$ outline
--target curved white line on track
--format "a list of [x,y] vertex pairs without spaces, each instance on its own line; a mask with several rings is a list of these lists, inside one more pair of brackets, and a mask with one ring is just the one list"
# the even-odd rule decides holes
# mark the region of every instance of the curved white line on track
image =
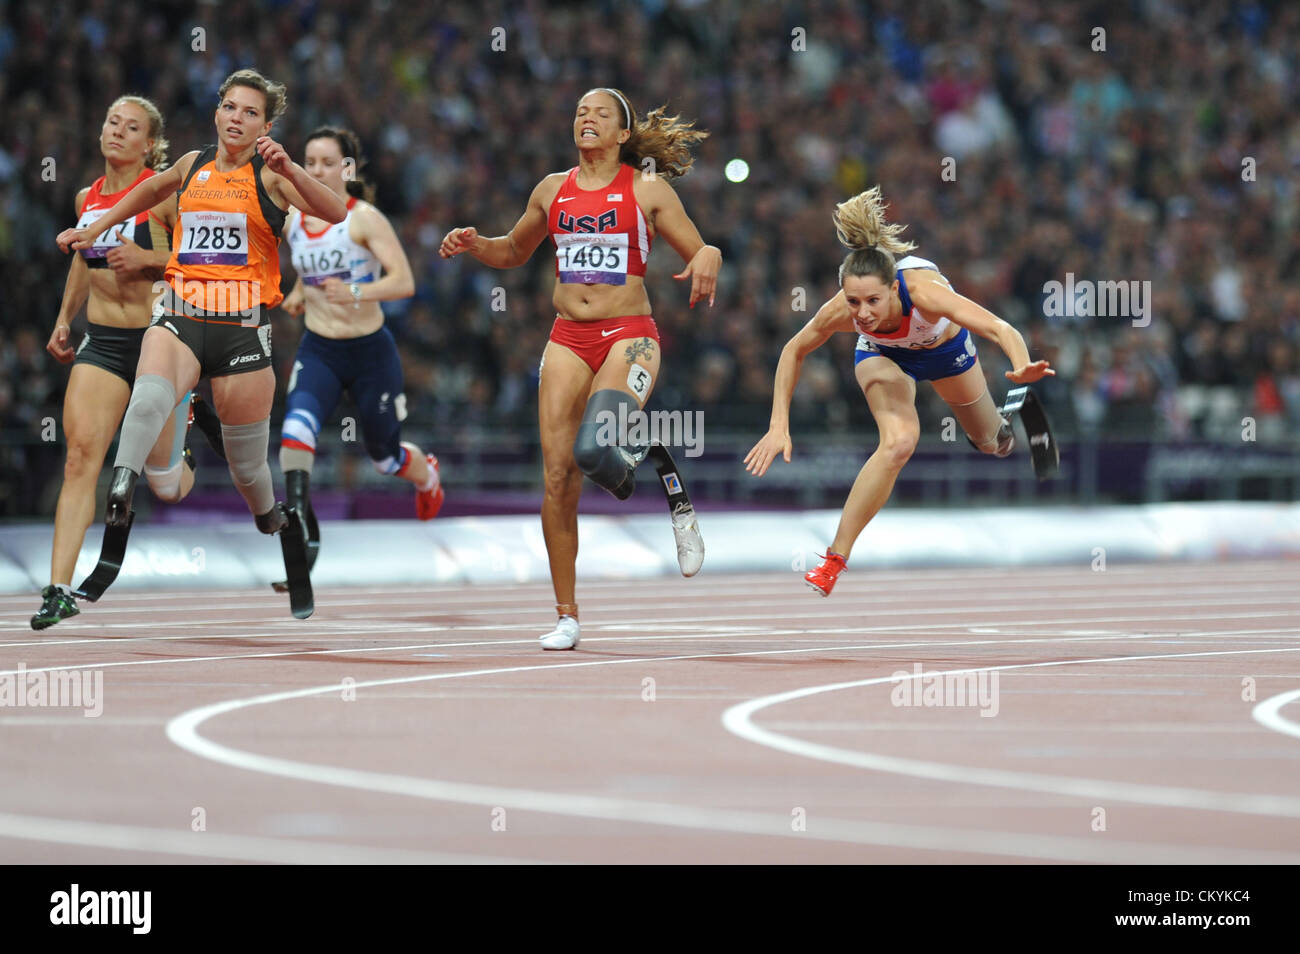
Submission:
[[[456,782],[323,765],[261,755],[216,743],[199,734],[199,727],[209,719],[242,709],[339,692],[338,683],[221,702],[193,709],[170,720],[165,733],[174,744],[194,754],[229,766],[297,780],[417,798],[585,818],[731,833],[996,856],[1105,863],[1297,863],[1295,853],[1162,845],[994,831],[977,831],[814,817],[803,832],[793,832],[789,814],[774,814]],[[515,673],[632,664],[638,665],[695,659],[763,656],[805,652],[879,648],[834,646],[786,650],[720,653],[529,665],[357,682],[356,689]]]
[[1284,706],[1300,700],[1300,689],[1295,689],[1272,697],[1257,704],[1252,711],[1252,717],[1263,726],[1278,732],[1300,738],[1300,723],[1282,717],[1279,713]]
[[1177,787],[1113,781],[956,765],[847,749],[807,741],[759,727],[752,720],[755,713],[783,703],[840,690],[899,683],[904,679],[986,672],[1000,672],[1079,665],[1266,653],[1300,652],[1300,648],[1212,651],[1136,656],[1107,657],[911,673],[809,687],[766,696],[730,707],[723,713],[722,722],[727,730],[746,740],[798,756],[871,770],[948,782],[1030,790],[1093,800],[1105,799],[1166,807],[1257,815],[1300,818],[1300,797],[1219,792]]
[[513,858],[375,848],[318,841],[314,842],[259,836],[204,832],[0,813],[0,838],[212,859],[283,864],[458,864],[532,863]]

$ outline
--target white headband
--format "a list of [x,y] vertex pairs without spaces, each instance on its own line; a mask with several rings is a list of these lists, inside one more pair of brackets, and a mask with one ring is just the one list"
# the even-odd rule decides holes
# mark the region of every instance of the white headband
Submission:
[[630,129],[631,121],[630,108],[623,96],[613,89],[609,88],[597,88],[592,91],[598,91],[605,92],[615,97],[621,103],[625,116],[625,127]]

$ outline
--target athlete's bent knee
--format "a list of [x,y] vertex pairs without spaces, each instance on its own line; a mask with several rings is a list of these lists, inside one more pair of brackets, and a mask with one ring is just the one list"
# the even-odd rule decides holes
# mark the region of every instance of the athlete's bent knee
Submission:
[[879,452],[883,457],[887,465],[894,469],[901,469],[907,462],[915,451],[919,437],[918,433],[910,432],[899,434],[892,434],[882,437],[879,447]]
[[87,448],[79,442],[69,442],[66,453],[64,472],[65,481],[74,481],[89,476],[92,469],[92,456],[87,452]]

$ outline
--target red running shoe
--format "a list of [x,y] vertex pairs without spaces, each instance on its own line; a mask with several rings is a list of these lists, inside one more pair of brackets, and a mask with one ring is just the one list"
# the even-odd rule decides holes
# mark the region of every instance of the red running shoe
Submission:
[[804,579],[807,585],[823,597],[829,596],[837,580],[838,576],[846,567],[846,560],[843,556],[828,550],[821,564],[806,574]]
[[416,510],[419,520],[426,521],[432,519],[437,516],[444,502],[445,494],[440,481],[440,472],[437,458],[429,453],[426,458],[435,475],[435,487],[429,491],[417,491],[416,498]]

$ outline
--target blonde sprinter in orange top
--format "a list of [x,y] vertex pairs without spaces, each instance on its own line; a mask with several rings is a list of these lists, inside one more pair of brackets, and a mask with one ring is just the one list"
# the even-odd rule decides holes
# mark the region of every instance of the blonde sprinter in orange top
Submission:
[[148,451],[180,394],[193,387],[201,376],[210,376],[231,476],[263,533],[277,533],[289,524],[287,515],[276,505],[267,456],[270,411],[276,385],[271,363],[269,310],[281,301],[278,242],[286,211],[291,205],[325,221],[338,222],[347,214],[344,202],[333,191],[307,174],[270,135],[273,122],[285,111],[285,88],[249,68],[233,73],[222,83],[214,116],[217,144],[185,155],[172,168],[137,185],[95,225],[61,232],[57,242],[66,251],[90,246],[108,224],[150,208],[166,196],[179,192],[178,221],[166,273],[168,287],[154,307],[154,323],[146,333],[108,497],[107,524],[126,527],[134,485]]

